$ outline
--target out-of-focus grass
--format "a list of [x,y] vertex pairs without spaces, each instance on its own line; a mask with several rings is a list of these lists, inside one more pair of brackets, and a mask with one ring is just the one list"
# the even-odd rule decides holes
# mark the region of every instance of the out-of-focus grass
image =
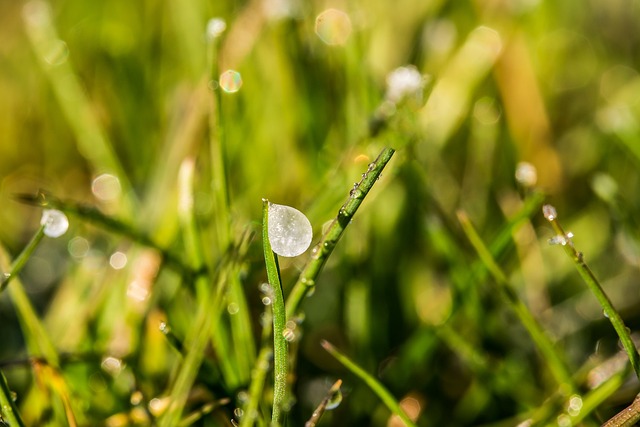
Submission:
[[[11,196],[46,189],[59,198],[89,204],[124,222],[204,275],[189,280],[164,265],[159,251],[73,215],[69,232],[57,240],[44,238],[19,277],[57,357],[51,367],[28,344],[33,337],[21,327],[10,289],[0,294],[0,367],[26,425],[56,425],[57,390],[64,389],[79,425],[152,425],[175,402],[187,402],[178,412],[195,426],[229,425],[241,407],[257,407],[258,426],[270,420],[271,379],[259,404],[245,405],[252,374],[264,375],[265,354],[260,352],[264,308],[259,285],[266,280],[259,236],[262,198],[300,208],[314,224],[314,244],[384,145],[398,150],[318,277],[314,293],[299,308],[297,340],[290,344],[292,397],[287,425],[303,425],[339,376],[343,381],[343,401],[337,409],[325,413],[319,425],[399,425],[384,404],[355,376],[343,370],[319,345],[326,338],[379,379],[418,425],[514,425],[530,417],[541,423],[597,425],[631,402],[639,384],[616,373],[617,336],[567,258],[546,243],[555,233],[535,208],[538,193],[513,178],[521,161],[537,167],[537,186],[546,193],[632,334],[640,327],[639,267],[640,147],[638,3],[619,0],[603,2],[416,2],[407,0],[340,3],[276,1],[222,2],[33,2],[0,1],[0,242],[14,260],[39,227],[40,209],[17,203]],[[566,362],[574,386],[572,395],[555,381],[525,329],[496,292],[492,277],[469,244],[454,214],[463,209],[512,287]],[[397,67],[413,63],[428,79],[424,93],[390,108],[385,101],[385,77]],[[353,28],[344,45],[327,45],[315,33],[316,18],[329,6],[345,11]],[[279,262],[286,299],[309,254]],[[244,85],[235,94],[216,88],[216,68],[240,71]],[[228,28],[215,43],[205,37],[208,20],[222,16]],[[158,328],[164,320],[185,347],[180,355]],[[193,161],[192,174],[180,190],[179,171]],[[370,131],[382,116],[389,118],[376,135]],[[185,194],[193,196],[193,206],[183,212]]]

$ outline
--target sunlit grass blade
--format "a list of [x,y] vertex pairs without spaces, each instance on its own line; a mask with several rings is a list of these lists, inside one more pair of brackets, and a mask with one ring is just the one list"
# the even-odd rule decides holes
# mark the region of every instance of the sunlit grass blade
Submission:
[[393,396],[380,382],[345,355],[339,351],[330,343],[323,340],[321,343],[322,347],[351,372],[365,382],[370,388],[382,401],[392,413],[398,416],[405,423],[407,427],[416,427],[416,425],[403,410],[398,402]]
[[25,427],[11,394],[12,394],[10,390],[5,377],[1,371],[0,373],[0,420],[5,420],[12,427]]
[[551,224],[557,236],[549,242],[561,244],[565,252],[572,260],[580,275],[596,298],[602,307],[605,315],[610,321],[619,337],[620,341],[628,356],[636,376],[640,379],[640,355],[630,335],[629,329],[625,325],[620,315],[615,308],[596,277],[584,260],[584,255],[575,249],[572,239],[572,235],[566,233],[560,224],[557,219],[557,213],[554,207],[546,204],[543,208],[543,213],[546,218]]
[[573,388],[571,377],[563,359],[556,350],[554,344],[509,283],[508,279],[493,257],[464,212],[458,211],[458,218],[466,235],[479,257],[495,280],[496,287],[507,303],[514,311],[538,348],[544,359],[552,375],[559,385],[565,385]]
[[286,310],[289,318],[295,315],[303,299],[313,287],[320,272],[360,205],[378,179],[383,170],[395,152],[393,148],[384,148],[375,161],[368,165],[367,171],[363,173],[361,181],[350,190],[350,196],[340,209],[337,216],[328,228],[317,247],[313,250],[311,258],[305,266],[287,299]]
[[263,239],[263,247],[268,281],[273,291],[272,311],[273,319],[274,361],[274,391],[272,421],[276,426],[283,424],[283,411],[287,396],[288,356],[288,346],[284,334],[286,319],[285,303],[282,288],[278,263],[276,254],[272,251],[268,233],[269,209],[269,201],[263,198],[263,231],[262,235]]
[[6,288],[11,280],[18,275],[26,263],[33,253],[44,236],[44,226],[40,226],[39,228],[27,245],[11,265],[11,270],[3,272],[2,280],[0,283],[0,293]]

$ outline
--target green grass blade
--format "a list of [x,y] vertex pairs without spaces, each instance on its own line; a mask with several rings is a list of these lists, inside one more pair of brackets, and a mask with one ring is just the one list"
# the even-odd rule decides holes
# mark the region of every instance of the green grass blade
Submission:
[[5,420],[10,427],[25,427],[14,401],[11,396],[11,392],[4,376],[2,372],[0,372],[0,419]]
[[323,340],[321,344],[325,350],[331,354],[335,358],[352,373],[362,379],[381,400],[388,408],[391,412],[401,418],[404,423],[409,427],[416,427],[416,425],[403,410],[400,405],[390,392],[376,379],[328,342]]
[[640,355],[631,337],[628,329],[599,282],[585,261],[582,253],[576,250],[571,239],[572,236],[566,233],[558,221],[556,211],[554,207],[550,205],[544,205],[543,210],[544,216],[551,224],[556,234],[557,243],[560,243],[566,253],[572,260],[580,275],[603,308],[605,315],[610,321],[619,337],[623,347],[627,353],[632,366],[637,377],[640,378]]
[[269,204],[268,200],[263,199],[263,245],[268,281],[273,291],[273,329],[274,351],[274,391],[272,421],[275,425],[281,425],[283,422],[283,408],[286,402],[287,394],[288,358],[288,347],[287,342],[284,336],[284,331],[286,323],[286,317],[285,304],[277,258],[271,247],[268,234],[268,218]]
[[553,376],[559,385],[567,385],[573,388],[571,377],[565,363],[557,352],[553,343],[527,307],[520,299],[510,284],[508,279],[495,260],[464,212],[458,212],[458,218],[467,237],[482,261],[492,276],[499,291],[516,314],[538,348]]
[[18,275],[41,241],[44,236],[44,226],[40,226],[40,227],[27,245],[12,264],[10,271],[5,272],[0,283],[0,294],[6,288],[11,280]]
[[314,250],[310,259],[305,266],[287,299],[286,310],[289,318],[295,315],[303,299],[314,285],[321,270],[362,202],[378,179],[383,170],[396,150],[386,147],[368,167],[367,171],[362,176],[362,180],[351,190],[349,198],[340,209],[337,216],[330,225],[319,244]]

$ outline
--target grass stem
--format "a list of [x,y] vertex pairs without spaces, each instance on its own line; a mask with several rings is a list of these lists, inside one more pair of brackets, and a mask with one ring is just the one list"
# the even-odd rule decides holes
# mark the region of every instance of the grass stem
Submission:
[[263,199],[263,245],[268,281],[273,291],[273,299],[272,303],[273,311],[274,368],[274,393],[273,404],[272,423],[280,426],[283,422],[283,408],[286,402],[287,394],[288,358],[287,342],[284,336],[284,331],[286,323],[286,316],[285,305],[276,253],[272,251],[268,233],[268,218],[269,204],[268,200]]
[[6,288],[11,280],[18,275],[41,241],[44,236],[44,225],[41,225],[35,234],[20,254],[14,261],[9,272],[5,272],[1,282],[0,283],[0,294]]
[[11,392],[7,383],[6,379],[0,371],[0,420],[4,420],[12,427],[23,427],[25,426],[21,418],[16,405],[11,395]]
[[572,240],[572,234],[566,233],[560,224],[557,219],[557,213],[554,207],[550,205],[543,205],[543,213],[545,217],[551,224],[557,236],[550,240],[550,243],[560,243],[565,252],[573,261],[580,275],[596,298],[602,307],[605,315],[610,321],[618,335],[624,349],[628,356],[636,376],[640,379],[640,356],[636,347],[633,342],[628,329],[625,325],[621,317],[604,291],[601,285],[596,277],[585,261],[582,252],[577,251]]
[[572,382],[570,375],[565,363],[556,351],[553,343],[527,307],[518,296],[510,284],[508,279],[491,254],[490,250],[486,246],[473,226],[465,212],[459,211],[458,218],[466,235],[479,257],[493,277],[499,291],[514,311],[540,351],[551,373],[560,386],[564,384],[571,386]]
[[375,161],[369,164],[367,171],[363,173],[361,181],[350,190],[350,196],[340,209],[337,216],[330,225],[318,245],[314,248],[310,259],[305,266],[287,299],[286,308],[287,316],[292,317],[297,311],[303,299],[313,287],[320,272],[360,205],[380,176],[383,170],[396,150],[386,147],[378,156]]
[[329,342],[323,340],[321,343],[322,347],[351,372],[365,382],[370,388],[382,401],[392,413],[398,416],[404,422],[407,427],[416,427],[416,425],[403,410],[400,405],[390,392],[376,379],[345,355],[339,351]]

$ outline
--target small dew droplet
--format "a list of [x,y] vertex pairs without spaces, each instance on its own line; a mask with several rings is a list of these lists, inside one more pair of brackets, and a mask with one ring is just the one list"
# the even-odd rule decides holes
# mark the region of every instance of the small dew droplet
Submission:
[[339,406],[342,401],[342,394],[340,389],[338,389],[337,392],[333,393],[328,401],[326,406],[326,410],[331,410],[335,409]]
[[241,419],[244,414],[244,412],[241,408],[237,407],[239,408],[235,408],[233,412],[235,417],[238,419]]
[[557,213],[555,207],[551,205],[547,204],[543,206],[543,214],[545,218],[549,221],[554,221],[557,217]]
[[296,337],[296,334],[294,330],[287,328],[286,327],[283,331],[283,335],[284,339],[288,342],[292,342],[295,341]]
[[44,226],[44,234],[49,237],[56,238],[61,236],[67,231],[69,226],[69,222],[66,216],[63,212],[56,210],[49,209],[45,209],[42,215],[40,224]]
[[230,315],[234,315],[238,313],[239,311],[239,306],[237,303],[233,302],[232,302],[228,304],[227,309],[227,310]]
[[267,306],[271,305],[272,301],[270,297],[264,296],[266,297],[263,297],[261,301],[262,301],[263,305]]

